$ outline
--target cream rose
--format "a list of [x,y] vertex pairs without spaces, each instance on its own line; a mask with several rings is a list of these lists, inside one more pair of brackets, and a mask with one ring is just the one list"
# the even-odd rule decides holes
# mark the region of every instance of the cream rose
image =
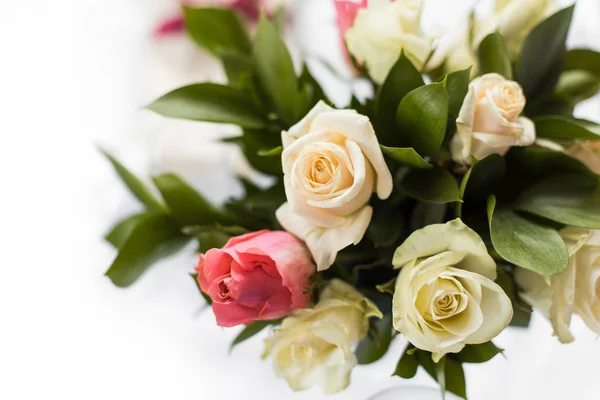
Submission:
[[348,31],[345,36],[348,51],[354,56],[359,64],[364,65],[375,82],[381,84],[398,58],[402,49],[419,70],[429,55],[431,48],[431,41],[423,37],[420,30],[420,21],[422,5],[422,0],[368,0],[367,8],[359,10],[353,25]]
[[265,354],[272,356],[273,364],[276,374],[284,378],[293,390],[304,390],[318,383],[326,393],[334,393],[342,390],[349,385],[351,369],[358,363],[352,349],[353,345],[367,334],[369,326],[369,318],[373,316],[381,318],[382,314],[376,306],[353,287],[339,280],[333,280],[321,293],[319,303],[312,309],[304,309],[298,310],[284,320],[280,329],[276,329],[272,337],[267,339]]
[[338,251],[352,244],[358,244],[364,235],[372,216],[372,208],[367,205],[374,190],[380,199],[386,199],[391,194],[393,186],[391,174],[385,162],[372,126],[368,118],[351,110],[336,110],[320,101],[303,120],[282,134],[283,151],[282,158],[286,196],[288,201],[277,210],[276,217],[283,228],[305,241],[313,256],[319,270],[325,270],[333,264]]
[[433,359],[437,362],[444,354],[460,352],[466,344],[475,344],[487,342],[499,334],[510,323],[513,313],[511,301],[501,288],[493,281],[496,277],[496,266],[480,237],[460,220],[456,219],[445,224],[435,224],[413,232],[394,254],[393,262],[394,268],[402,268],[397,280],[392,305],[393,325],[416,347],[433,353]]
[[585,141],[574,144],[569,150],[568,153],[579,160],[584,164],[592,171],[597,174],[600,174],[600,141]]
[[522,90],[518,83],[506,79],[499,74],[491,73],[474,79],[469,85],[469,89],[456,121],[457,131],[451,142],[451,150],[452,158],[459,163],[470,164],[470,154],[480,159],[492,154],[504,155],[512,146],[529,146],[535,141],[535,127],[532,121],[525,117],[519,117],[525,105],[525,98]]
[[567,269],[563,272],[550,278],[549,286],[541,275],[524,269],[516,269],[515,274],[515,279],[522,291],[522,297],[535,308],[539,310],[549,317],[556,335],[561,342],[566,343],[572,342],[574,338],[569,330],[572,314],[578,314],[592,331],[600,335],[600,230],[590,230],[572,227],[567,227],[560,232],[569,250],[569,263]]

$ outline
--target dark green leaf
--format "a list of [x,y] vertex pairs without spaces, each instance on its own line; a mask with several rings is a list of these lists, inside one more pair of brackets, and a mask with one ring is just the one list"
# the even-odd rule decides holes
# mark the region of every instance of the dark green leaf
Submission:
[[448,116],[448,94],[446,88],[446,81],[438,83],[434,83],[415,89],[407,94],[401,101],[396,114],[396,122],[403,139],[406,139],[408,146],[414,148],[419,154],[428,155],[435,154],[440,148],[444,140],[447,120]]
[[507,79],[512,80],[512,70],[510,58],[503,38],[499,33],[495,32],[486,36],[479,46],[478,52],[479,68],[480,74],[497,73],[503,76]]
[[[453,359],[445,356],[446,359],[444,367],[444,373],[446,385],[446,390],[459,396],[466,399],[466,385],[463,367],[460,363]],[[431,353],[420,350],[418,350],[416,354],[421,365],[433,379],[437,381],[438,377],[436,366],[431,357]]]
[[434,203],[446,203],[460,201],[459,189],[455,178],[447,170],[436,167],[431,169],[412,170],[403,178],[399,184],[399,190],[408,196],[419,200]]
[[447,81],[448,103],[448,117],[445,136],[446,139],[450,138],[456,131],[456,120],[463,103],[465,97],[468,91],[468,87],[470,80],[471,67],[464,70],[453,72],[447,75],[446,79]]
[[269,157],[280,156],[283,150],[283,148],[282,146],[278,146],[269,150],[263,150],[258,152],[258,155],[264,157]]
[[106,233],[105,239],[115,247],[115,248],[120,249],[125,243],[140,220],[141,220],[145,217],[146,213],[132,215],[124,219],[115,225],[107,235]]
[[514,264],[538,273],[546,277],[557,274],[565,270],[568,264],[568,251],[562,239],[556,230],[533,222],[519,215],[508,209],[496,209],[495,199],[492,195],[488,204],[488,216],[491,238],[494,248],[502,258]]
[[545,149],[528,147],[513,147],[506,157],[506,162],[508,167],[509,175],[534,180],[547,177],[559,173],[579,173],[594,176],[594,174],[583,164],[578,160],[562,152]]
[[600,78],[600,52],[587,49],[573,49],[566,52],[564,62],[564,70],[582,70],[593,74]]
[[251,78],[253,71],[253,66],[251,56],[237,52],[228,52],[221,55],[221,60],[228,79],[229,86],[239,88],[243,88]]
[[388,246],[396,242],[402,233],[404,226],[403,215],[398,205],[391,201],[383,201],[375,198],[372,204],[374,212],[367,230],[367,237],[374,243],[376,247],[381,246]]
[[198,281],[198,274],[196,273],[190,273],[190,275],[193,279],[196,286],[201,295],[204,299],[208,305],[212,305],[212,299],[205,293],[201,290],[200,285]]
[[554,139],[570,139],[568,140],[581,139],[596,140],[600,139],[600,132],[594,132],[589,129],[590,125],[586,126],[585,123],[575,119],[558,116],[546,116],[533,119],[536,127],[536,133],[538,137]]
[[413,345],[408,345],[405,350],[403,354],[397,364],[393,376],[399,376],[405,379],[413,378],[416,374],[419,365],[419,361],[416,354],[408,351],[415,348],[411,346]]
[[289,126],[304,115],[297,115],[298,84],[291,56],[273,24],[262,15],[258,25],[253,47],[253,57],[257,74],[264,89],[273,102],[276,109],[282,119]]
[[558,80],[562,66],[566,48],[565,42],[572,18],[574,6],[570,6],[557,12],[534,28],[525,39],[518,66],[518,80],[521,85],[528,100],[533,100],[541,97],[552,89]]
[[[267,132],[256,131],[245,131],[243,136],[235,138],[235,143],[240,146],[247,160],[254,168],[263,173],[276,176],[282,176],[282,166],[280,157],[264,157],[259,155],[259,152],[273,147],[274,140],[266,135]],[[279,141],[281,143],[280,139],[275,136]]]
[[251,43],[246,31],[238,16],[233,10],[218,8],[184,8],[185,22],[189,34],[196,43],[214,55],[220,57],[228,53],[237,52],[246,54],[250,54],[251,50]]
[[447,204],[441,203],[417,202],[412,212],[409,228],[411,232],[432,224],[440,223],[444,222],[444,218],[447,210]]
[[490,360],[498,354],[504,351],[500,348],[499,348],[491,341],[484,343],[480,344],[476,344],[466,345],[459,353],[451,355],[452,357],[463,363],[481,363],[486,362]]
[[600,90],[600,77],[584,70],[568,70],[570,71],[565,71],[561,74],[554,90],[554,94],[557,98],[561,99],[570,104],[575,104],[592,97]]
[[515,209],[533,214],[562,224],[593,229],[600,229],[600,201],[598,197],[598,180],[584,175],[565,174],[552,177],[538,183],[524,192],[516,204]]
[[377,127],[378,135],[381,135],[381,131],[386,132],[385,138],[380,138],[381,143],[395,143],[394,138],[388,136],[395,133],[394,129],[396,112],[401,101],[409,92],[425,84],[420,73],[402,51],[400,56],[388,74],[387,78],[377,92],[375,103],[375,126]]
[[131,286],[148,268],[154,262],[169,255],[178,250],[187,242],[188,238],[181,235],[179,228],[173,219],[165,214],[154,213],[147,214],[138,222],[119,252],[106,274],[116,286],[123,287]]
[[249,339],[257,334],[261,331],[268,326],[277,324],[281,323],[281,320],[271,320],[267,321],[257,321],[246,326],[234,340],[230,346],[230,351],[237,345]]
[[108,159],[111,163],[119,176],[134,196],[150,210],[155,211],[160,211],[165,209],[162,205],[154,196],[143,182],[128,170],[117,160],[104,150],[100,150]]
[[247,229],[240,226],[234,225],[224,226],[219,224],[213,225],[189,226],[182,229],[183,233],[190,235],[196,235],[202,233],[208,233],[216,231],[222,232],[231,236],[237,236],[249,233]]
[[302,72],[298,80],[301,88],[306,92],[309,100],[308,105],[310,109],[320,100],[328,101],[326,96],[318,81],[314,78],[309,69],[307,65],[304,65]]
[[212,231],[200,232],[195,235],[199,243],[199,252],[204,253],[214,248],[222,248],[228,242],[231,237],[231,235],[216,229]]
[[415,168],[422,168],[424,169],[433,168],[433,166],[422,158],[413,148],[401,148],[389,147],[381,145],[380,146],[384,153],[394,160],[405,165]]
[[359,364],[370,364],[380,359],[385,354],[389,347],[392,339],[392,333],[393,329],[392,324],[392,317],[391,313],[386,313],[383,318],[375,320],[372,324],[373,327],[365,338],[360,341],[355,351]]
[[208,225],[218,222],[226,223],[227,221],[223,214],[205,199],[196,191],[175,174],[167,173],[154,178],[154,182],[172,213],[175,219],[181,226]]
[[506,172],[506,166],[504,158],[497,154],[492,154],[473,164],[471,168],[463,178],[460,189],[462,199],[468,197],[474,201],[481,200],[485,201],[489,194],[493,193],[499,182],[504,176]]
[[511,300],[513,308],[513,317],[510,323],[511,326],[522,327],[528,327],[530,320],[532,311],[531,307],[524,302],[519,296],[517,287],[512,273],[506,272],[503,268],[499,268],[497,277],[495,282],[500,286]]
[[235,124],[245,128],[262,128],[266,126],[266,117],[247,94],[236,88],[210,83],[202,83],[183,87],[175,90],[161,97],[148,106],[150,110],[167,117],[200,121]]

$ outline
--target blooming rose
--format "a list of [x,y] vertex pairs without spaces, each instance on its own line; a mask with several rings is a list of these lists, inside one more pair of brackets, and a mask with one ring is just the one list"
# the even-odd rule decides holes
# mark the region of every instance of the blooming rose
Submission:
[[590,230],[572,227],[567,227],[560,232],[569,250],[569,263],[567,269],[563,272],[550,278],[549,286],[542,276],[529,270],[519,269],[515,270],[515,280],[522,290],[522,297],[534,307],[542,312],[550,318],[555,334],[561,342],[566,343],[571,342],[575,339],[569,331],[572,314],[577,313],[592,331],[600,335],[600,230]]
[[320,101],[302,120],[287,131],[282,132],[283,153],[282,158],[286,196],[288,201],[277,210],[276,217],[284,228],[306,242],[320,270],[325,270],[333,263],[338,251],[353,243],[357,244],[362,239],[372,216],[372,208],[367,204],[374,190],[382,200],[390,196],[393,186],[391,174],[385,162],[372,126],[368,118],[351,110],[335,110]]
[[499,334],[510,323],[513,313],[511,302],[500,286],[493,281],[496,277],[496,266],[480,237],[460,220],[456,219],[445,224],[435,224],[413,232],[394,254],[393,265],[397,268],[402,268],[397,280],[392,305],[393,325],[416,347],[433,353],[433,359],[437,362],[444,354],[459,352],[467,344],[477,344],[487,342]]
[[303,293],[309,285],[309,276],[316,270],[308,252],[302,243],[288,232],[263,230],[231,238],[222,249],[211,249],[205,255],[200,253],[200,260],[195,269],[198,273],[198,280],[201,290],[210,296],[213,302],[212,306],[219,326],[229,327],[261,320],[277,319],[289,314],[293,309],[306,307],[311,295]]
[[569,149],[568,153],[579,160],[584,164],[592,171],[597,174],[600,174],[600,141],[586,141],[584,142],[579,142],[577,143]]
[[492,154],[504,155],[512,146],[524,146],[531,145],[535,140],[535,127],[532,121],[527,118],[519,116],[525,105],[525,99],[521,88],[518,83],[506,79],[498,74],[490,73],[475,79],[469,84],[469,89],[456,121],[457,127],[457,133],[453,138],[451,144],[452,158],[459,163],[469,164],[471,154],[480,159]]
[[350,285],[339,280],[334,280],[321,292],[319,303],[312,309],[298,310],[284,320],[280,329],[275,330],[274,335],[267,340],[265,354],[270,354],[273,359],[273,364],[276,374],[284,378],[293,390],[304,390],[318,383],[327,394],[340,391],[348,386],[352,368],[357,364],[357,359],[351,347],[367,334],[369,326],[368,318],[373,316],[381,318],[382,314],[374,304]]
[[[435,69],[443,65],[444,74],[474,66],[472,71],[476,73],[477,61],[476,53],[480,44],[487,35],[494,32],[500,33],[503,37],[510,55],[514,61],[518,58],[523,44],[526,37],[536,25],[558,10],[558,4],[556,0],[497,0],[493,15],[489,18],[477,19],[473,21],[472,33],[470,33],[469,21],[465,21],[456,25],[456,29],[443,39],[427,65],[427,69]],[[471,35],[473,39],[471,45],[469,39]]]
[[420,30],[420,21],[422,5],[422,0],[369,0],[367,7],[359,10],[352,27],[345,35],[346,43],[349,51],[356,59],[359,64],[364,64],[375,82],[381,84],[398,58],[402,50],[419,70],[429,55],[431,48],[431,41],[422,36]]

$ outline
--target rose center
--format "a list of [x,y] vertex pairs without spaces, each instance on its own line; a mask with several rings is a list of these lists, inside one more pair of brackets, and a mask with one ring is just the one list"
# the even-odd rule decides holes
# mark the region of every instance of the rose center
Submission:
[[218,287],[218,294],[220,298],[221,301],[228,301],[232,300],[231,291],[232,279],[231,277],[227,277],[218,282],[217,289]]
[[335,171],[335,169],[332,165],[331,161],[326,159],[323,157],[319,157],[313,162],[310,175],[310,179],[314,182],[321,184],[325,184],[330,181]]

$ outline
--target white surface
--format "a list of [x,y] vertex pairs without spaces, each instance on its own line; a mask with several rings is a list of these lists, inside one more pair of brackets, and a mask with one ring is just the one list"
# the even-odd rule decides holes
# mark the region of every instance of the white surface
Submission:
[[[0,244],[0,399],[224,399],[363,399],[389,386],[414,384],[435,385],[422,371],[412,382],[389,377],[405,343],[398,339],[384,359],[373,366],[355,368],[350,388],[341,394],[326,397],[317,390],[293,394],[282,380],[275,379],[269,363],[258,359],[263,347],[257,337],[227,354],[228,345],[238,330],[217,328],[210,310],[200,311],[203,303],[187,273],[196,262],[192,250],[155,267],[129,290],[116,289],[103,275],[115,252],[100,239],[112,221],[140,208],[118,182],[108,164],[97,154],[95,143],[104,144],[142,175],[155,164],[151,156],[155,140],[149,138],[144,114],[139,111],[151,90],[144,74],[153,58],[148,32],[157,15],[159,0],[26,0],[0,2],[0,138],[1,204]],[[597,399],[600,392],[599,368],[600,344],[577,318],[574,322],[575,344],[564,346],[551,337],[549,323],[536,316],[529,331],[507,329],[496,342],[506,349],[506,359],[498,357],[488,364],[466,367],[470,399]],[[576,19],[577,43],[597,46],[599,12],[597,0],[581,0]],[[228,176],[230,170],[220,157],[199,175],[200,189],[214,199],[223,198],[224,186],[210,176]],[[430,2],[445,5],[441,19],[459,13],[460,7],[434,0]],[[583,112],[599,114],[598,102],[586,104]],[[308,5],[316,7],[321,0],[305,0]]]

